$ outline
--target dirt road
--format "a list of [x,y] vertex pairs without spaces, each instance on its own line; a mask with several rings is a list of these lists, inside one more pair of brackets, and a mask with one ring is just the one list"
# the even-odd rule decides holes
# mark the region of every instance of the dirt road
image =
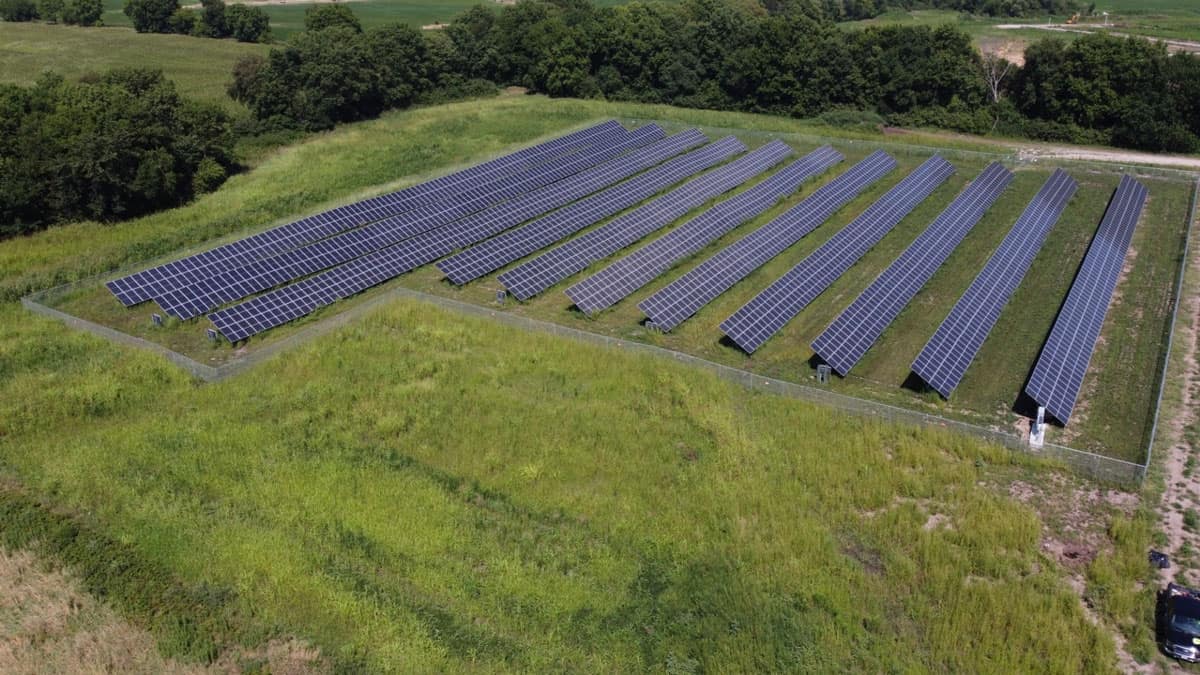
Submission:
[[[1061,24],[1045,24],[1026,23],[1022,24],[1000,24],[995,27],[1004,30],[1032,29],[1070,33],[1091,34],[1099,31],[1088,29],[1079,25]],[[1182,52],[1200,54],[1200,43],[1196,42],[1158,38],[1140,35],[1134,35],[1117,31],[1103,31],[1115,37],[1141,37],[1156,42],[1164,43],[1170,52]]]

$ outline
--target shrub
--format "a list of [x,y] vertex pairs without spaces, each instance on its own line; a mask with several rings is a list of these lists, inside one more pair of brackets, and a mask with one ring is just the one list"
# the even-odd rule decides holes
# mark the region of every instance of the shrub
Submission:
[[88,26],[100,25],[104,9],[102,0],[66,0],[62,10],[62,19],[64,23],[75,25]]
[[137,32],[167,33],[171,31],[171,18],[180,8],[178,0],[126,0],[123,12],[130,18]]
[[37,15],[44,21],[51,23],[55,23],[61,20],[63,11],[63,0],[40,0],[37,4]]
[[195,196],[213,191],[222,184],[227,176],[227,170],[217,161],[206,156],[197,166],[192,182],[192,191]]
[[226,6],[223,0],[201,0],[202,9],[195,33],[201,37],[222,38],[229,36],[229,32],[226,20]]
[[193,10],[185,8],[180,8],[173,13],[168,21],[169,32],[184,35],[193,35],[196,31],[198,19],[196,14]]
[[225,13],[225,18],[230,36],[241,42],[261,42],[267,40],[270,32],[269,25],[269,17],[265,10],[258,7],[252,7],[239,3],[227,6]]
[[311,5],[305,12],[305,31],[319,31],[331,28],[347,28],[359,33],[363,32],[361,24],[350,8],[343,4],[332,3]]
[[197,188],[210,189],[220,182],[233,160],[229,118],[216,107],[184,100],[160,71],[125,69],[91,77],[81,83],[68,83],[58,76],[43,76],[32,88],[0,87],[0,117],[8,121],[0,129],[0,236],[33,231],[56,221],[88,219],[109,221],[179,204],[192,196]]
[[37,8],[32,0],[0,0],[0,19],[12,22],[24,22],[34,20],[38,18],[38,12]]

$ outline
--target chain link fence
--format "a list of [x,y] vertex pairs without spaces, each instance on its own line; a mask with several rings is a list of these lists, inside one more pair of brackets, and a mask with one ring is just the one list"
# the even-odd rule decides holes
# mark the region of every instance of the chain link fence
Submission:
[[[576,329],[483,306],[396,287],[322,319],[278,341],[266,344],[243,356],[217,366],[205,364],[153,342],[54,309],[54,299],[79,288],[98,285],[113,275],[80,281],[33,293],[21,299],[24,308],[112,341],[158,353],[203,381],[217,381],[241,372],[276,355],[336,329],[396,298],[410,298],[465,314],[484,317],[523,329],[558,335],[623,352],[644,353],[702,368],[750,389],[801,399],[866,417],[957,431],[1021,452],[1058,462],[1082,475],[1105,483],[1135,485],[1144,480],[1154,446],[1172,349],[1191,237],[1200,198],[1200,181],[1192,172],[1139,166],[1121,167],[1142,175],[1195,180],[1182,260],[1177,276],[1168,345],[1162,357],[1158,396],[1144,464],[1140,464],[1055,444],[1033,449],[1025,436],[833,392],[825,388],[770,378],[673,350]],[[777,139],[798,143],[851,145],[869,150],[883,149],[895,153],[928,155],[936,153],[946,158],[998,161],[1009,165],[1036,164],[1037,160],[1027,160],[1017,155],[804,134],[699,126],[710,137],[735,135],[753,145]],[[631,127],[654,122],[669,130],[693,126],[678,122],[624,118],[619,121]],[[1054,164],[1113,172],[1113,165],[1088,162],[1058,161]]]

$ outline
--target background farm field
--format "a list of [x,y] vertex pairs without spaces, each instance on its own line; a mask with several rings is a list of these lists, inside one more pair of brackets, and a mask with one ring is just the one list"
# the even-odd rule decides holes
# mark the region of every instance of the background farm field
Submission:
[[[228,97],[226,89],[230,81],[234,63],[243,56],[268,53],[270,46],[174,35],[140,34],[124,28],[87,28],[39,23],[0,22],[0,83],[30,85],[46,71],[52,71],[69,79],[122,67],[159,67],[185,97],[217,104],[234,114],[246,109]],[[79,54],[87,54],[89,58],[81,59]]]
[[[608,311],[589,319],[574,309],[561,290],[606,265],[597,263],[530,301],[496,307],[497,272],[460,288],[450,285],[432,265],[247,342],[236,350],[205,338],[206,319],[153,327],[148,316],[157,309],[152,302],[127,311],[95,282],[53,300],[59,309],[165,345],[206,363],[218,364],[288,338],[312,323],[401,286],[593,332],[659,345],[783,380],[812,382],[811,342],[920,232],[995,155],[943,149],[958,171],[853,268],[750,358],[724,340],[716,325],[848,223],[934,151],[885,143],[900,166],[831,218],[826,224],[730,290],[668,335],[647,332],[638,302],[725,246],[790,208],[880,145],[871,141],[833,140],[847,157],[846,161]],[[1054,167],[1020,164],[1013,184],[926,287],[847,378],[834,381],[833,390],[1018,434],[1030,408],[1021,398],[1022,389],[1119,178],[1118,172],[1086,166],[1069,167],[1081,187],[950,402],[912,388],[908,367]],[[1080,408],[1069,428],[1052,433],[1050,440],[1134,462],[1143,461],[1154,408],[1193,183],[1165,175],[1144,177],[1152,196],[1135,236],[1127,269],[1089,371]],[[338,141],[343,153],[362,148],[362,167],[379,166],[373,157],[418,155],[423,152],[399,139],[444,136],[442,122],[420,121],[421,135],[389,137],[368,132]],[[539,116],[502,132],[510,137],[529,137],[593,119],[588,113],[634,111],[628,106],[556,102],[557,115]],[[476,104],[475,120],[454,125],[470,139],[483,132],[487,147],[504,148],[493,135],[502,111],[530,110],[530,98]],[[786,138],[801,155],[825,141],[752,128],[769,118],[741,117],[749,126],[735,131],[708,126],[710,139],[734,132],[751,148],[777,137]],[[292,179],[299,188],[317,175],[305,171]],[[196,227],[207,227],[204,206],[198,205]],[[331,146],[318,140],[308,150],[318,154]],[[685,127],[682,118],[662,123],[673,130]],[[470,152],[470,146],[447,142],[459,152]],[[263,166],[263,180],[277,168]],[[247,190],[258,181],[247,176]],[[691,113],[672,111],[684,119]]]
[[[457,15],[476,5],[498,8],[500,4],[490,0],[350,0],[348,4],[365,29],[398,22],[405,23],[417,28],[448,23]],[[281,41],[304,29],[304,14],[314,3],[289,0],[267,0],[256,2],[269,14],[273,40]],[[123,14],[124,0],[105,0],[104,23],[110,26],[132,26],[130,20]],[[624,4],[629,0],[597,0],[596,5],[609,6]],[[181,5],[191,5],[190,0],[180,0]]]

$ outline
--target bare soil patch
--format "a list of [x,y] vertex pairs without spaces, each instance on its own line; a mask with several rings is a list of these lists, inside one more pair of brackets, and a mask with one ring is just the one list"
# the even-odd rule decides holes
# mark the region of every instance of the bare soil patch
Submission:
[[161,654],[152,635],[144,629],[129,623],[93,596],[84,591],[70,574],[51,568],[29,551],[10,552],[0,548],[0,673],[13,674],[58,673],[186,674],[213,673],[240,673],[249,668],[285,675],[304,675],[329,672],[319,650],[297,639],[274,640],[256,649],[230,651],[222,654],[212,666],[180,663]]

